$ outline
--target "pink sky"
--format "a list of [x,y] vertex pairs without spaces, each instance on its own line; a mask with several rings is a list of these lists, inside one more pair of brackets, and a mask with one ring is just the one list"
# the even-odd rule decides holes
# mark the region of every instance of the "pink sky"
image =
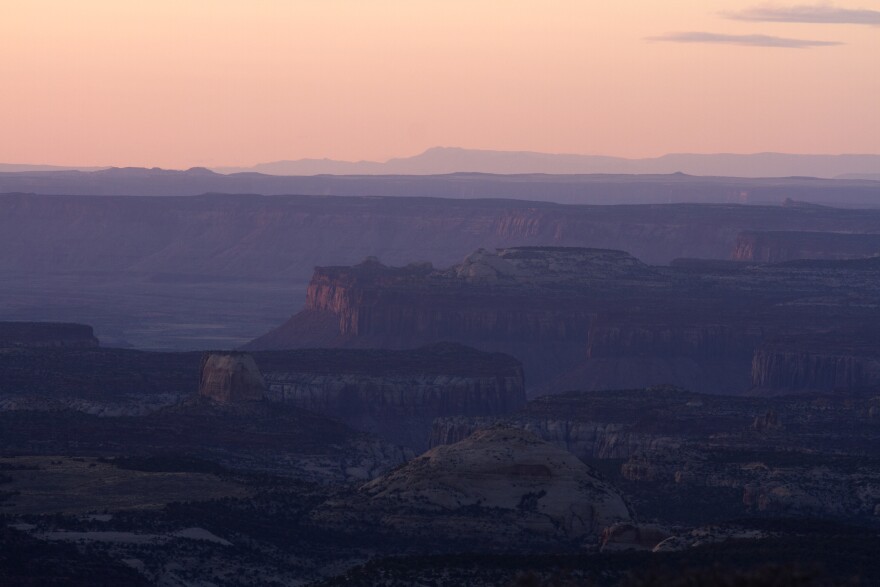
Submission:
[[[591,2],[582,0],[154,0],[145,3],[110,0],[9,0],[4,3],[0,31],[0,162],[72,165],[220,166],[309,157],[380,160],[414,154],[434,145],[642,157],[674,152],[880,153],[880,26],[869,24],[796,23],[727,17],[722,13],[750,8],[749,2],[697,0]],[[777,39],[844,43],[804,48],[750,46]],[[825,4],[825,9],[862,8],[868,16],[880,9],[879,0],[866,0],[858,4]],[[670,42],[648,38],[695,39],[705,42]]]

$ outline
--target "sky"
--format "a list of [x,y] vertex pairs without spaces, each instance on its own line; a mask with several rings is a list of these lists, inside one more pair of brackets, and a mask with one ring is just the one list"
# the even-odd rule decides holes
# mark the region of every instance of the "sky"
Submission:
[[112,0],[4,0],[0,25],[0,163],[186,167],[239,165],[298,158],[377,160],[413,155],[434,146],[644,157],[680,152],[880,153],[880,0],[856,0],[819,4],[699,0],[157,0],[142,3]]

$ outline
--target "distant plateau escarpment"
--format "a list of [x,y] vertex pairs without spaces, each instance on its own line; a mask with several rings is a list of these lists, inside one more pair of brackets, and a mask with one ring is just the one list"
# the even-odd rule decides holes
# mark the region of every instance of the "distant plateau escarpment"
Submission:
[[75,348],[84,348],[97,347],[99,343],[91,326],[79,324],[43,322],[0,322],[0,348],[20,347],[39,348],[56,348],[60,347]]
[[[765,384],[760,374],[752,375],[752,366],[762,364],[763,342],[789,336],[798,339],[833,331],[839,337],[880,324],[875,288],[880,284],[880,258],[837,261],[796,261],[771,265],[690,261],[666,267],[651,266],[622,251],[553,247],[518,247],[473,253],[461,263],[442,270],[425,263],[391,268],[372,258],[352,267],[318,267],[309,286],[305,308],[284,324],[245,346],[251,350],[320,347],[361,348],[365,347],[406,348],[450,340],[485,350],[506,353],[522,360],[530,393],[643,386],[670,382],[697,391],[738,394]],[[793,390],[810,388],[810,380],[794,386],[774,376],[769,387]],[[847,388],[872,382],[869,376],[839,377],[840,385]]]

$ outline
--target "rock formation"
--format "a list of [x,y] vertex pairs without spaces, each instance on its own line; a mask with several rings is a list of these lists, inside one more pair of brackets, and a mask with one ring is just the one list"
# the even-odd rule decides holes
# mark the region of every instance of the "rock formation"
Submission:
[[770,409],[764,415],[756,416],[753,423],[753,428],[760,432],[766,432],[783,429],[783,426],[778,415],[774,410]]
[[264,400],[265,394],[265,385],[259,368],[251,355],[243,353],[207,353],[203,356],[200,373],[199,396],[223,404],[256,401]]
[[357,429],[364,430],[419,451],[427,449],[432,422],[436,417],[462,415],[473,416],[503,415],[521,407],[526,401],[521,363],[511,357],[498,353],[486,353],[451,343],[442,343],[410,351],[378,350],[303,350],[287,352],[261,352],[260,358],[267,386],[266,396],[272,401],[283,402],[342,420]]
[[382,524],[400,533],[457,540],[482,541],[500,546],[532,540],[547,541],[594,541],[606,526],[631,519],[628,508],[616,490],[571,454],[552,445],[521,429],[497,426],[475,433],[457,444],[437,447],[362,487],[354,502],[328,504],[321,514],[324,521]]

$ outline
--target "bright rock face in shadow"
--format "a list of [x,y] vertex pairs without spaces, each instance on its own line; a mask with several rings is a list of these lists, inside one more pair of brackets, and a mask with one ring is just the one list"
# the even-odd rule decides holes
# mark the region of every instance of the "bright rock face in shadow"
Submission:
[[242,353],[211,353],[205,355],[202,360],[199,395],[223,404],[250,401],[261,401],[264,397],[265,385],[258,366],[251,355]]

